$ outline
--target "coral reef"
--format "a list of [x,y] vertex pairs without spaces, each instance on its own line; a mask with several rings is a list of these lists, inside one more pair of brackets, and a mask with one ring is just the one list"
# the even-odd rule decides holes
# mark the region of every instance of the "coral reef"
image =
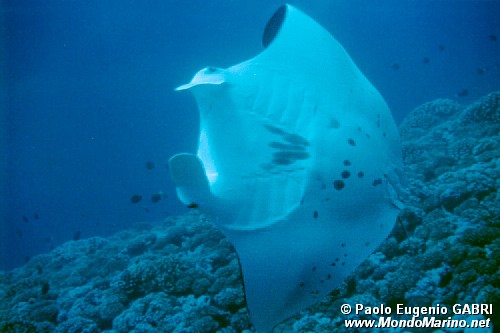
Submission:
[[[342,315],[339,310],[343,303],[371,306],[403,304],[407,306],[441,306],[451,308],[454,304],[491,303],[495,309],[500,308],[500,165],[500,93],[492,93],[466,107],[449,100],[439,100],[425,104],[413,111],[401,125],[409,198],[390,237],[336,290],[320,302],[278,326],[278,332],[347,332],[344,319],[378,319],[378,314]],[[230,243],[202,216],[193,211],[188,214],[149,224],[143,223],[106,239],[98,237],[68,242],[50,253],[35,256],[25,266],[8,272],[0,271],[0,332],[93,332],[120,333],[124,332],[227,333],[252,331],[245,305],[245,300],[237,257]],[[490,316],[494,326],[500,327],[499,316]],[[407,327],[404,332],[419,331]]]

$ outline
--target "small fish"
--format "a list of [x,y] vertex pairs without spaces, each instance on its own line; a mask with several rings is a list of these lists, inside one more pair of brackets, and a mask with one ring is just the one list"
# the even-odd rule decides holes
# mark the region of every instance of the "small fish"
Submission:
[[430,62],[430,58],[426,57],[424,57],[422,61],[424,64],[428,64]]
[[162,199],[163,193],[161,192],[160,192],[153,194],[151,197],[151,201],[152,203],[156,203],[160,201]]
[[49,291],[50,290],[50,286],[49,283],[45,282],[44,282],[41,287],[41,291],[42,295],[46,295]]
[[130,201],[132,204],[136,204],[140,202],[142,199],[143,198],[142,195],[136,194],[135,194],[131,196]]
[[39,218],[39,214],[38,213],[34,213],[34,217],[37,221]]
[[482,75],[486,73],[486,69],[482,68],[477,68],[476,71],[478,75]]
[[469,95],[469,91],[466,89],[464,89],[462,90],[456,94],[460,97],[464,97]]
[[155,167],[155,163],[151,161],[147,161],[149,162],[146,162],[146,168],[149,170],[153,170]]
[[443,52],[446,48],[444,45],[440,44],[438,47],[440,52]]
[[497,36],[495,34],[491,34],[488,36],[491,41],[496,42],[497,40]]
[[29,219],[25,216],[22,216],[23,222],[25,223],[29,223]]
[[76,231],[73,235],[73,240],[75,240],[76,241],[81,239],[81,233],[80,231]]
[[400,65],[398,63],[394,63],[392,66],[392,69],[395,70],[399,70],[400,69]]

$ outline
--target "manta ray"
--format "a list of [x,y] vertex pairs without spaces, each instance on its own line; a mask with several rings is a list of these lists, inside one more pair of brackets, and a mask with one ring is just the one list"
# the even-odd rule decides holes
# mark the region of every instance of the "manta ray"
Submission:
[[402,154],[398,131],[387,104],[380,94],[361,72],[338,41],[314,20],[293,6],[285,5],[277,10],[267,23],[262,38],[264,50],[255,57],[228,68],[207,67],[197,72],[191,81],[176,90],[190,90],[196,99],[200,115],[199,147],[196,154],[182,153],[169,158],[169,168],[179,199],[189,207],[196,207],[209,218],[233,244],[239,258],[250,319],[258,332],[271,332],[277,324],[318,301],[338,286],[391,232],[401,206],[398,194],[401,188]]

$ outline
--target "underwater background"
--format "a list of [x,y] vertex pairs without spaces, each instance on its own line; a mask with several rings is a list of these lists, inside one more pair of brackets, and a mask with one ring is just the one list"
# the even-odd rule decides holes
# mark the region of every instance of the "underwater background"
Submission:
[[[188,211],[178,200],[165,163],[174,153],[196,150],[198,135],[198,112],[192,95],[174,93],[174,88],[189,81],[197,70],[207,65],[226,67],[250,58],[262,50],[261,34],[266,22],[282,1],[10,1],[0,1],[1,44],[1,152],[0,297],[0,329],[6,332],[32,328],[36,331],[78,332],[85,326],[88,332],[176,331],[181,332],[230,332],[251,329],[246,313],[236,254],[227,240],[196,212]],[[500,19],[499,1],[353,1],[289,1],[323,25],[346,49],[355,63],[385,98],[400,128],[411,197],[401,214],[404,230],[398,225],[391,236],[334,295],[281,326],[284,333],[341,330],[339,318],[334,317],[341,303],[358,302],[425,306],[439,301],[443,304],[488,302],[499,304],[499,264],[500,94]]]

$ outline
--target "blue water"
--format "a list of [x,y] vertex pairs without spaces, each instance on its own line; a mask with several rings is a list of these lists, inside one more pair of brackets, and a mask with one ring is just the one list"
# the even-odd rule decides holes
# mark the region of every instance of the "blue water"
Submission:
[[[45,252],[67,240],[114,233],[140,221],[154,221],[186,210],[176,199],[166,166],[167,159],[175,153],[195,150],[198,130],[198,117],[194,99],[187,93],[174,93],[175,87],[188,81],[197,70],[208,65],[226,67],[252,57],[261,51],[261,33],[269,17],[282,2],[278,1],[110,1],[44,1],[6,0],[0,3],[3,26],[2,55],[5,75],[1,81],[7,104],[3,116],[2,130],[7,134],[2,149],[2,162],[7,161],[2,191],[4,209],[0,232],[0,269],[16,267],[35,254]],[[453,98],[466,103],[500,87],[500,1],[399,1],[306,1],[290,2],[317,20],[343,44],[353,59],[386,99],[398,123],[414,106],[438,98]],[[162,191],[162,201],[151,203],[151,195]],[[143,195],[141,202],[134,204],[129,200],[133,194]],[[154,162],[154,169],[147,168],[146,162]]]

